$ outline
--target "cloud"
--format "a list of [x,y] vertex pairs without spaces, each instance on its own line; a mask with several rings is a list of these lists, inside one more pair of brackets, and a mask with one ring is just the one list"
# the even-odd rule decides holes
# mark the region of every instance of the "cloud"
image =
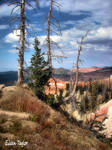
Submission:
[[0,25],[0,30],[6,29],[10,26],[7,25]]
[[[58,55],[62,55],[61,51],[63,51],[65,56],[66,57],[70,57],[72,58],[77,55],[77,52],[80,40],[81,40],[81,37],[85,35],[86,31],[75,28],[77,27],[72,27],[72,28],[65,30],[62,31],[62,35],[61,37],[57,35],[51,35],[51,39],[57,43],[59,47],[53,46],[51,47],[53,52],[55,52],[55,55],[60,54]],[[90,31],[88,35],[83,44],[83,50],[82,55],[90,50],[97,51],[101,51],[103,52],[110,51],[112,47],[111,41],[112,39],[112,27],[100,27],[96,30],[94,29]],[[17,31],[13,31],[13,33],[9,33],[5,38],[5,42],[9,43],[13,43],[13,44],[19,40],[19,38],[20,37],[16,36],[20,34],[20,32],[18,29]],[[38,36],[39,42],[40,40],[40,45],[41,47],[46,44],[46,35],[42,35]],[[33,49],[34,38],[32,37],[28,40],[30,41],[30,45],[29,48],[32,49]],[[14,52],[12,49],[10,52]]]
[[87,43],[91,45],[93,46],[91,47],[95,47],[95,52],[96,50],[99,51],[110,51],[112,48],[112,27],[104,27],[106,28],[102,27],[96,30],[93,30],[89,33],[88,38],[85,43]]
[[12,54],[17,54],[19,52],[15,49],[8,50],[8,52]]
[[20,30],[14,30],[13,32],[8,34],[7,36],[6,34],[5,41],[7,43],[14,43],[19,41]]
[[[89,53],[91,50],[94,51],[99,51],[104,52],[111,51],[112,45],[112,27],[99,27],[98,29],[94,29],[89,32],[87,38],[85,38],[83,45],[83,50],[81,54],[84,55],[85,53]],[[77,52],[80,40],[81,40],[81,37],[85,35],[86,31],[78,29],[77,27],[72,27],[72,28],[65,30],[62,31],[62,35],[61,37],[56,35],[51,35],[51,39],[56,42],[59,44],[57,45],[61,48],[52,47],[52,50],[56,52],[57,54],[60,50],[64,51],[65,56],[73,58],[73,57],[77,55]],[[46,37],[44,34],[43,36],[39,36],[39,39],[41,43],[41,45],[45,44]]]
[[112,27],[101,27],[96,30],[93,30],[90,32],[89,39],[94,38],[95,40],[98,39],[103,39],[101,38],[106,39],[112,39]]
[[[111,24],[112,26],[112,16],[111,18],[112,10],[112,1],[110,0],[57,0],[58,3],[62,5],[62,7],[60,7],[60,11],[64,13],[73,15],[78,15],[78,17],[81,13],[84,14],[90,15],[90,14],[92,15],[87,17],[89,17],[89,23],[91,22],[95,23],[93,22],[97,22],[99,23],[103,26],[109,26]],[[42,7],[47,7],[49,6],[49,2],[45,0],[41,0],[40,5]]]
[[[51,39],[58,44],[58,47],[54,46],[50,47],[52,48],[52,51],[55,51],[56,54],[59,51],[63,51],[66,57],[74,57],[74,55],[77,55],[78,46],[81,39],[81,37],[85,35],[86,31],[75,28],[77,27],[72,27],[72,28],[65,30],[62,31],[62,36],[55,35],[51,35]],[[111,41],[112,39],[112,27],[101,27],[96,30],[94,29],[90,31],[83,45],[84,52],[82,52],[82,54],[88,52],[88,50],[93,49],[95,51],[110,51],[110,50],[112,47]],[[20,31],[18,30],[14,30],[13,33],[9,33],[5,38],[5,42],[14,44],[15,42],[19,41],[19,36],[16,36],[20,34]],[[46,45],[46,35],[40,35],[38,38],[40,42],[40,45],[41,47]],[[30,43],[29,48],[32,49],[33,49],[34,38],[32,37],[30,38],[29,39]]]
[[[8,6],[8,4],[2,4],[0,7],[0,19],[1,17],[10,16],[12,9],[16,6],[14,5]],[[16,10],[18,9],[15,9],[14,13],[18,13],[17,12]]]
[[[51,35],[51,40],[57,43],[57,47],[56,45],[51,46],[52,51],[55,52],[56,56],[57,54],[62,56],[62,53],[64,53],[65,57],[76,55],[77,50],[78,46],[77,40],[81,38],[80,37],[86,32],[78,30],[75,27],[67,30],[62,31],[62,36],[55,35]],[[45,45],[46,41],[46,35],[41,35],[43,36],[39,36],[39,40],[41,45]]]
[[28,26],[26,28],[34,32],[41,32],[42,30],[42,28],[37,26],[37,24],[28,24]]
[[48,7],[50,2],[51,1],[41,0],[39,3],[40,7]]

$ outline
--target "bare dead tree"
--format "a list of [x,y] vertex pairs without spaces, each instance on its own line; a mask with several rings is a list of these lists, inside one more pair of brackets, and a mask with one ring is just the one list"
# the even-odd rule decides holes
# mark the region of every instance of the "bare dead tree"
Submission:
[[21,1],[20,14],[20,48],[19,52],[18,65],[18,84],[21,85],[23,83],[24,79],[23,71],[24,69],[24,65],[23,67],[24,61],[24,48],[25,34],[25,13],[24,15],[25,11],[25,0],[23,0]]
[[73,97],[75,94],[78,83],[79,77],[79,68],[80,56],[82,49],[84,39],[87,37],[89,31],[88,30],[84,36],[82,36],[81,41],[79,45],[77,57],[76,62],[76,75],[75,80],[73,84],[74,84],[73,89],[69,96],[64,98],[64,102],[68,101],[69,99],[73,98]]
[[48,54],[48,60],[50,71],[52,68],[52,64],[51,51],[50,37],[50,28],[51,20],[52,8],[53,4],[53,0],[51,0],[50,5],[48,16],[48,22],[47,35],[47,40]]
[[[50,35],[51,37],[51,32],[55,33],[55,34],[59,35],[59,33],[58,33],[51,28],[51,26],[54,26],[61,34],[60,26],[58,21],[52,14],[53,6],[55,6],[59,8],[60,4],[59,6],[59,3],[55,2],[54,0],[50,0],[50,3],[48,15],[48,20],[47,35],[47,50],[48,48],[47,52],[48,60],[49,68],[51,72],[51,76],[54,81],[55,85],[55,93],[57,96],[57,83],[55,79],[52,75],[53,68],[52,67],[52,59],[51,48],[51,44],[55,44],[57,47],[57,43],[51,40]],[[52,20],[53,18],[54,22]],[[57,23],[54,23],[55,22]]]
[[[14,7],[11,12],[11,15],[15,9],[15,8],[19,7],[20,9],[20,41],[19,39],[20,45],[18,57],[18,85],[22,85],[24,81],[24,77],[23,73],[24,69],[24,57],[25,41],[25,33],[26,35],[25,30],[26,25],[25,24],[26,20],[25,11],[25,6],[27,5],[31,7],[32,6],[27,0],[23,0],[17,1],[18,0],[11,2],[13,1],[9,2],[11,1],[9,0],[6,1],[10,3],[7,5],[11,6],[9,5],[14,5]],[[37,4],[38,4],[38,0],[35,0]]]
[[73,72],[74,67],[74,63],[73,62],[72,70],[70,72],[70,92],[72,92],[74,83],[74,79],[73,75],[74,71]]
[[[58,44],[54,41],[52,41],[51,37],[51,33],[53,33],[57,35],[61,35],[61,30],[59,22],[56,18],[56,17],[53,16],[53,6],[60,8],[61,5],[53,0],[50,0],[50,4],[49,9],[48,16],[47,31],[47,50],[48,48],[47,52],[48,58],[49,67],[52,71],[52,57],[53,57],[55,56],[52,56],[51,47],[51,45],[54,45],[59,48]],[[55,27],[56,30],[54,30]],[[57,55],[56,57],[58,57]],[[62,56],[61,57],[62,59]]]

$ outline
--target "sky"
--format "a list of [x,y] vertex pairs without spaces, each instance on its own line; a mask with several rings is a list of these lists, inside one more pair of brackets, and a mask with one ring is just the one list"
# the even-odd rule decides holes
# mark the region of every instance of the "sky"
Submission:
[[[52,52],[53,56],[59,56],[58,59],[53,57],[53,67],[57,68],[61,67],[65,68],[70,69],[75,66],[78,48],[81,40],[81,37],[85,35],[87,31],[89,31],[87,36],[84,40],[80,59],[80,67],[89,67],[96,66],[101,67],[108,66],[112,66],[112,15],[111,17],[112,11],[112,0],[55,0],[60,6],[59,8],[54,5],[52,15],[56,18],[51,20],[54,23],[58,22],[57,27],[60,23],[61,34],[53,24],[51,29],[56,32],[51,32],[51,37],[52,41],[56,42],[58,44],[52,46]],[[10,6],[4,0],[0,0],[0,72],[4,71],[8,71],[12,70],[13,71],[17,70],[18,62],[19,35],[20,34],[19,27],[19,8],[16,8],[11,15],[11,11],[15,6],[14,4]],[[49,6],[49,0],[40,0],[38,8],[34,0],[27,0],[33,7],[26,6],[26,12],[25,14],[27,19],[26,24],[26,30],[27,42],[30,43],[26,46],[25,53],[25,67],[30,66],[30,60],[34,52],[33,44],[35,35],[37,36],[40,42],[40,47],[45,54],[47,53],[46,40],[47,17]],[[47,59],[46,55],[44,59]],[[62,55],[64,57],[62,60]],[[15,17],[17,18],[15,21]]]

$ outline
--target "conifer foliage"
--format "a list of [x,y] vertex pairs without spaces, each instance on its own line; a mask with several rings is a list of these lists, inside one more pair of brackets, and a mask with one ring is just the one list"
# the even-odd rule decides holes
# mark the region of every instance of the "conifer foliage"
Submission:
[[42,100],[44,100],[45,96],[45,92],[44,94],[45,89],[45,85],[48,85],[48,81],[51,75],[48,65],[48,63],[49,62],[45,61],[44,57],[44,53],[41,53],[41,49],[39,48],[39,44],[40,44],[37,38],[35,38],[34,45],[35,52],[31,59],[31,66],[29,67],[30,71],[30,74],[28,78],[29,86],[32,88],[36,95],[37,96]]

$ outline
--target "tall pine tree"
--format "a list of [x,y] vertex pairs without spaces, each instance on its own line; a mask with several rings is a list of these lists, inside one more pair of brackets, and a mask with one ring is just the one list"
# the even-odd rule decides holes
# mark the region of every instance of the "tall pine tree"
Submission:
[[29,84],[30,87],[32,88],[36,95],[37,96],[42,100],[44,100],[45,96],[45,85],[48,85],[48,81],[50,78],[51,74],[48,66],[48,62],[46,61],[45,60],[43,55],[45,54],[43,53],[41,53],[41,49],[39,49],[39,44],[40,44],[37,38],[35,38],[34,45],[35,52],[31,59],[31,66],[29,67],[30,71],[30,74],[28,78]]

